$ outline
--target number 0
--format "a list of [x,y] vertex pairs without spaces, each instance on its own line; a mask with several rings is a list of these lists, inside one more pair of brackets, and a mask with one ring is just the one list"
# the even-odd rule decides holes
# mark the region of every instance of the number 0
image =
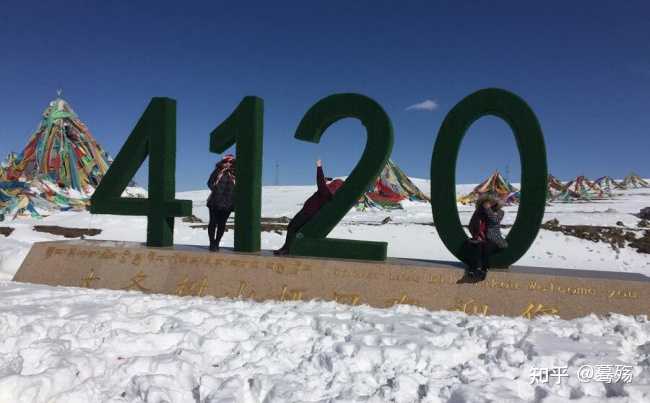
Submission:
[[523,256],[530,247],[537,235],[545,211],[547,180],[547,162],[543,134],[537,118],[529,106],[519,97],[507,91],[499,89],[483,89],[466,97],[449,112],[442,124],[434,147],[431,164],[431,199],[434,222],[439,235],[444,244],[460,261],[468,262],[463,247],[468,239],[462,227],[458,214],[455,187],[455,174],[457,158],[462,140],[471,124],[483,116],[492,115],[499,117],[508,123],[514,134],[520,155],[522,179],[520,205],[514,225],[507,237],[508,247],[492,256],[489,263],[491,267],[507,267]]

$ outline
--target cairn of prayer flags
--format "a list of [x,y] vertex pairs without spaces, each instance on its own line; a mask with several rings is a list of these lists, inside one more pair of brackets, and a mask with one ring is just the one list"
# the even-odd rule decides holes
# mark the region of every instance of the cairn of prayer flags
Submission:
[[0,215],[7,217],[22,215],[40,216],[39,211],[85,209],[89,202],[89,197],[94,191],[111,164],[111,158],[97,142],[87,127],[79,118],[67,102],[59,96],[55,100],[51,101],[43,113],[41,121],[35,133],[30,137],[24,150],[20,154],[11,153],[2,164],[0,171]]
[[367,208],[390,209],[402,209],[400,202],[405,200],[425,202],[430,202],[429,197],[421,191],[399,167],[390,158],[378,177],[367,191],[362,195],[357,206],[357,210],[364,210]]
[[499,171],[495,171],[492,175],[474,188],[469,194],[459,197],[457,201],[462,204],[466,205],[475,203],[482,195],[487,194],[491,195],[502,200],[508,204],[515,204],[519,203],[520,194],[518,189],[514,186],[501,175]]

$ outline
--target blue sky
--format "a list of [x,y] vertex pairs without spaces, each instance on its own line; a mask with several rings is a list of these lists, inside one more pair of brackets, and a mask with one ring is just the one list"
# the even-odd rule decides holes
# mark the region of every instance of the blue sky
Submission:
[[[115,156],[152,96],[168,96],[178,100],[177,163],[177,189],[184,190],[202,188],[217,156],[208,153],[208,134],[248,94],[265,98],[264,184],[274,183],[276,160],[280,163],[281,184],[312,184],[314,159],[321,157],[330,176],[346,175],[357,161],[365,141],[360,124],[352,120],[333,125],[319,146],[292,139],[299,120],[315,101],[334,92],[359,92],[377,100],[391,116],[395,132],[394,160],[411,176],[428,177],[432,149],[439,126],[450,109],[465,96],[484,87],[501,87],[517,93],[529,103],[538,116],[545,135],[551,173],[565,179],[580,174],[622,176],[632,170],[649,177],[648,151],[650,147],[650,5],[649,1],[559,2],[483,1],[479,2],[405,1],[223,2],[65,1],[50,3],[27,1],[4,4],[0,13],[0,112],[0,155],[21,150],[37,125],[40,114],[59,88],[102,145]],[[505,123],[489,116],[474,123],[464,142],[457,173],[458,182],[477,182],[495,169],[510,167],[511,179],[518,180],[519,162],[513,136]],[[428,100],[436,104],[434,110],[414,110],[407,107]],[[135,179],[146,184],[145,169]]]

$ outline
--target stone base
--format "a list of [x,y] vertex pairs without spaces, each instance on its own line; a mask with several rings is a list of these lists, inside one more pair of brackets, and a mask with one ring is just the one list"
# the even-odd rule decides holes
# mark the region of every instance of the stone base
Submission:
[[257,300],[331,300],[353,305],[364,304],[376,307],[389,307],[396,304],[412,304],[432,310],[457,310],[473,314],[480,314],[534,317],[546,314],[554,314],[567,319],[592,314],[606,314],[611,312],[632,315],[650,313],[650,279],[640,274],[518,267],[505,271],[490,271],[486,280],[478,283],[461,283],[465,271],[460,264],[400,259],[391,259],[385,262],[352,261],[298,257],[276,257],[267,252],[249,254],[226,251],[211,253],[205,248],[193,246],[176,246],[172,248],[150,248],[134,243],[95,241],[36,242],[13,279],[16,281],[61,286],[114,289],[189,296],[241,297]]

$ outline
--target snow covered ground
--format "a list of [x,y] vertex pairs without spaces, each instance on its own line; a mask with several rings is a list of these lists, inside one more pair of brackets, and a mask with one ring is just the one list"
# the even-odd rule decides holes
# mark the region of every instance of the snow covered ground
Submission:
[[[423,402],[598,402],[607,398],[619,402],[650,402],[650,323],[643,317],[614,316],[601,319],[590,317],[569,321],[548,317],[530,320],[490,316],[470,316],[454,312],[432,312],[409,306],[379,309],[346,306],[328,302],[255,303],[241,300],[175,297],[124,292],[38,286],[0,281],[0,401],[68,403],[125,402]],[[578,368],[600,364],[631,366],[630,383],[607,383],[606,373],[600,381],[580,382]],[[549,383],[530,384],[534,369],[566,367],[566,377],[552,378]]]
[[[0,236],[0,402],[334,402],[371,401],[420,402],[598,402],[607,399],[618,402],[650,402],[650,324],[646,317],[589,317],[568,321],[552,317],[534,319],[470,316],[454,312],[433,312],[410,306],[381,309],[324,302],[256,303],[251,301],[207,298],[185,298],[114,291],[41,286],[9,282],[33,242],[63,238],[33,231],[34,224],[103,229],[101,234],[91,238],[145,241],[146,221],[145,217],[124,217],[70,212],[55,214],[39,221],[24,219],[0,223],[15,229],[9,237]],[[330,236],[345,238],[389,241],[390,256],[452,260],[431,224],[432,219],[430,205],[407,202],[403,211],[351,211]],[[650,257],[627,247],[615,253],[609,245],[568,237],[560,233],[542,230],[531,250],[517,263],[524,265],[650,273]],[[650,189],[625,191],[613,200],[574,204],[553,204],[547,208],[545,220],[556,218],[563,224],[614,225],[619,221],[634,229],[639,220],[631,214],[650,204]],[[263,217],[293,216],[313,187],[264,187]],[[580,382],[577,372],[583,365],[631,365],[631,383]],[[175,243],[208,245],[206,232],[178,219],[175,231]],[[567,376],[542,385],[529,383],[533,368],[567,367]],[[180,193],[177,198],[193,199],[195,215],[207,220],[206,191]],[[285,235],[265,231],[261,245],[266,249],[280,247]],[[473,208],[460,206],[461,221],[467,224]],[[513,223],[517,208],[507,207],[506,223]],[[222,244],[232,246],[232,231],[227,232]],[[418,185],[428,193],[428,183],[419,180]],[[387,215],[392,217],[388,224],[378,225]]]

